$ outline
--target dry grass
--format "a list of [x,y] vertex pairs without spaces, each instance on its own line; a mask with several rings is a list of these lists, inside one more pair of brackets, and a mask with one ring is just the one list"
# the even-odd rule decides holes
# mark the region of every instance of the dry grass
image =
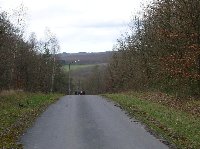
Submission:
[[163,93],[159,92],[126,92],[123,94],[135,97],[146,100],[161,104],[165,106],[171,107],[171,108],[180,110],[197,117],[200,117],[200,99],[190,97],[190,98],[177,97]]

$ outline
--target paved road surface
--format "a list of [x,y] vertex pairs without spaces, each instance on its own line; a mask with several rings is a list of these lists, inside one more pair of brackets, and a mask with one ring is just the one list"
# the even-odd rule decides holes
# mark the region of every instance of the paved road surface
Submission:
[[81,96],[75,95],[77,96],[66,96],[60,99],[57,103],[50,106],[36,121],[32,128],[28,129],[27,133],[23,137],[22,135],[21,141],[24,145],[24,149],[167,149],[168,147],[160,142],[146,131],[141,124],[136,123],[131,121],[125,113],[121,109],[117,107],[112,103],[107,101],[101,97],[97,96]]

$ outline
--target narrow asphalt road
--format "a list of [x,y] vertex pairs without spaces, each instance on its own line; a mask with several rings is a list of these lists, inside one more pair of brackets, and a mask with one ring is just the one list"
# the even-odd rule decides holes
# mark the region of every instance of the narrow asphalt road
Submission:
[[128,117],[121,109],[117,107],[111,102],[109,102],[101,97],[97,96],[91,96],[87,95],[83,96],[77,96],[66,96],[62,98],[56,103],[50,106],[36,121],[32,128],[28,129],[26,134],[21,137],[21,142],[24,146],[25,149],[167,149],[168,147],[160,142],[160,141],[153,136],[148,133],[141,124],[137,123],[131,121]]

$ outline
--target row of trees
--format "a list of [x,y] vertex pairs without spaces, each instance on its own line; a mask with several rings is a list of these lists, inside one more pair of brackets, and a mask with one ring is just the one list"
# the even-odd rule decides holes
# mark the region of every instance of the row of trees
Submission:
[[22,15],[18,12],[18,23],[16,24],[11,23],[6,12],[0,12],[0,61],[1,59],[0,68],[0,90],[19,89],[35,92],[37,91],[46,92],[51,92],[55,91],[60,92],[66,92],[67,86],[67,79],[66,75],[61,68],[61,65],[57,62],[56,58],[56,54],[59,49],[59,44],[57,39],[55,35],[54,35],[48,30],[45,31],[46,39],[43,41],[38,41],[34,33],[31,34],[28,40],[25,40],[23,36],[24,36],[23,26],[20,26],[20,23],[24,21]]
[[117,40],[117,43],[114,48],[115,53],[107,69],[106,86],[106,90],[110,91],[139,90],[154,89],[171,93],[174,93],[178,95],[200,95],[200,0],[155,0],[145,9],[143,17],[135,17],[130,24],[131,33],[125,33],[121,38]]

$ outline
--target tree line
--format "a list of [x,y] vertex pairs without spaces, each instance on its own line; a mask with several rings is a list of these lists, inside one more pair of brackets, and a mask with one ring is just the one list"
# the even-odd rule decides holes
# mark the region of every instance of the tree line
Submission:
[[106,91],[115,92],[130,90],[156,90],[174,94],[178,96],[200,96],[200,0],[155,0],[146,8],[145,8],[142,16],[137,16],[133,18],[130,24],[130,32],[124,34],[118,39],[116,44],[113,49],[115,52],[106,70],[105,85]]
[[84,89],[91,94],[97,94],[107,92],[116,92],[132,90],[137,91],[145,91],[150,90],[163,92],[173,94],[177,96],[195,96],[199,97],[200,93],[200,0],[155,0],[150,4],[148,5],[140,15],[133,17],[129,25],[130,31],[121,35],[114,46],[112,54],[113,55],[106,69],[97,66],[92,71],[83,81]]
[[3,90],[20,89],[25,91],[38,92],[66,92],[67,88],[67,76],[63,71],[60,64],[57,62],[56,54],[59,50],[59,43],[55,35],[51,31],[47,29],[45,32],[46,40],[42,41],[37,40],[34,32],[29,36],[28,40],[25,40],[24,35],[24,30],[20,23],[24,21],[21,13],[18,13],[18,23],[14,24],[10,21],[7,13],[1,10],[0,15],[0,61],[1,59],[0,68],[0,91]]

